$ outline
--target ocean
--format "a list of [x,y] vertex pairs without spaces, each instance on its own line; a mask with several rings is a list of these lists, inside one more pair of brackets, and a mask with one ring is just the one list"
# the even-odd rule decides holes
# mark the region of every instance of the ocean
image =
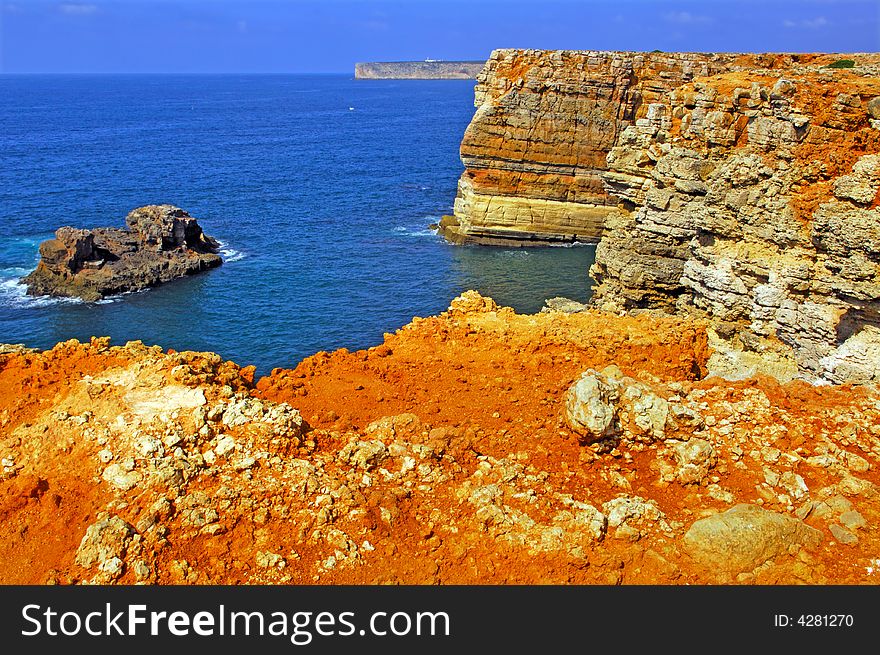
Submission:
[[[545,298],[560,295],[584,301],[590,296],[588,272],[595,247],[509,249],[449,246],[427,226],[451,211],[461,167],[458,145],[473,112],[473,81],[355,80],[349,75],[0,75],[0,342],[45,348],[65,339],[105,335],[118,344],[137,339],[167,348],[214,351],[243,365],[256,364],[261,375],[276,367],[290,367],[315,351],[373,346],[414,317],[439,313],[463,290],[474,289],[522,312],[538,312]],[[39,243],[60,227],[123,226],[124,216],[137,205],[174,203],[197,217],[206,233],[222,241],[225,263],[221,268],[145,291],[94,302],[27,297],[17,280],[36,266]]]

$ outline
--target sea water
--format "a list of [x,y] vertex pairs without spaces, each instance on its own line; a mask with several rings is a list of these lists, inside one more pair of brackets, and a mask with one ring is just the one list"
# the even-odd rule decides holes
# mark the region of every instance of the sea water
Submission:
[[[450,246],[427,227],[451,211],[461,167],[458,151],[461,137],[473,113],[473,81],[354,80],[350,75],[0,75],[0,341],[45,348],[65,339],[105,335],[120,344],[135,339],[173,349],[212,350],[243,365],[255,363],[262,374],[277,366],[288,367],[318,350],[367,348],[415,317],[441,312],[458,293],[473,288],[521,312],[537,312],[548,297],[561,295],[583,301],[589,297],[593,247],[511,249]],[[198,218],[206,233],[220,240],[225,263],[220,268],[158,287],[93,303],[26,296],[18,279],[37,265],[39,243],[64,224],[77,227],[122,226],[125,214],[137,206],[160,203],[176,204]]]

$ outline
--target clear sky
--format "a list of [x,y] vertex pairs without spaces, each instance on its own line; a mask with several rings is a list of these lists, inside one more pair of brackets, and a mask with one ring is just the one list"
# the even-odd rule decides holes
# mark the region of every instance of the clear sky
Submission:
[[485,59],[494,48],[740,51],[781,51],[874,52],[880,50],[880,0],[703,0],[699,2],[634,0],[153,0],[0,0],[0,72],[352,72],[354,62],[417,59]]

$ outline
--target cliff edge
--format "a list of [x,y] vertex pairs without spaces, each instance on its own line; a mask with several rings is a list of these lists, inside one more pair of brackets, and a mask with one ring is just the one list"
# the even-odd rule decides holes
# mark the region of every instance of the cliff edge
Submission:
[[703,377],[709,355],[705,324],[676,316],[617,316],[598,311],[520,315],[470,291],[438,316],[416,319],[370,350],[323,352],[262,379],[213,353],[173,352],[135,342],[116,347],[104,339],[62,343],[44,352],[0,346],[0,583],[202,584],[528,583],[669,584],[726,583],[875,583],[880,542],[880,396],[872,387],[818,387],[759,376],[741,383]]
[[607,192],[620,200],[619,212],[608,222],[591,273],[596,281],[593,304],[613,311],[648,308],[709,317],[717,334],[715,368],[721,374],[745,377],[759,370],[787,379],[797,376],[814,381],[877,383],[880,379],[880,92],[877,57],[866,57],[852,70],[800,65],[789,69],[730,72],[687,83],[645,108],[645,116],[624,130],[607,157],[607,169],[601,176]]
[[452,242],[510,246],[600,240],[606,222],[617,213],[618,198],[606,187],[607,155],[617,145],[624,130],[646,115],[651,104],[662,101],[673,90],[685,84],[724,72],[794,69],[833,62],[834,56],[805,54],[766,54],[495,50],[478,77],[475,92],[476,112],[461,141],[461,158],[466,170],[460,178],[453,216],[444,219],[443,232]]
[[460,178],[453,217],[444,220],[444,233],[452,242],[509,245],[599,240],[606,217],[618,204],[605,190],[600,175],[605,169],[605,159],[622,130],[644,114],[646,106],[686,81],[738,67],[755,67],[758,57],[732,54],[652,53],[578,51],[495,50],[478,77],[475,92],[475,115],[465,132],[460,149],[465,171]]

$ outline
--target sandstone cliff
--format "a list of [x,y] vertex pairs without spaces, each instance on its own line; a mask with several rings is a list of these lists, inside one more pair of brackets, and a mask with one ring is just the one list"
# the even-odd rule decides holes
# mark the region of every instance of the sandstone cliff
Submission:
[[455,242],[511,245],[599,239],[607,216],[614,211],[618,201],[609,195],[601,178],[609,152],[623,130],[645,115],[648,107],[685,82],[726,71],[791,65],[813,59],[813,55],[762,55],[510,50],[495,50],[478,78],[475,94],[476,112],[461,143],[461,157],[466,169],[460,180],[453,218],[444,220],[444,233]]
[[23,278],[28,294],[76,297],[91,301],[115,294],[139,290],[218,266],[223,262],[217,252],[219,245],[215,240],[204,234],[196,219],[180,208],[169,205],[149,205],[132,210],[126,218],[127,229],[111,228],[80,229],[64,227],[58,229],[54,238],[40,244],[40,261],[35,271]]
[[784,379],[871,382],[880,378],[880,225],[877,195],[880,184],[880,56],[851,54],[857,65],[850,70],[828,67],[839,56],[815,55],[558,52],[502,50],[494,53],[479,78],[476,94],[477,111],[462,140],[461,153],[465,167],[455,204],[455,216],[445,219],[442,230],[452,241],[497,244],[522,244],[601,239],[592,273],[597,283],[593,304],[614,311],[652,309],[702,315],[712,319],[713,372],[735,378],[763,371]]
[[709,353],[704,323],[668,316],[616,316],[596,311],[521,316],[472,292],[456,299],[442,315],[415,320],[369,351],[318,353],[291,370],[276,369],[266,379],[210,353],[179,353],[137,343],[112,348],[105,339],[63,343],[46,352],[0,346],[0,582],[7,583],[706,583],[876,583],[880,512],[880,398],[875,388],[782,384],[766,376],[740,383],[703,378]]

